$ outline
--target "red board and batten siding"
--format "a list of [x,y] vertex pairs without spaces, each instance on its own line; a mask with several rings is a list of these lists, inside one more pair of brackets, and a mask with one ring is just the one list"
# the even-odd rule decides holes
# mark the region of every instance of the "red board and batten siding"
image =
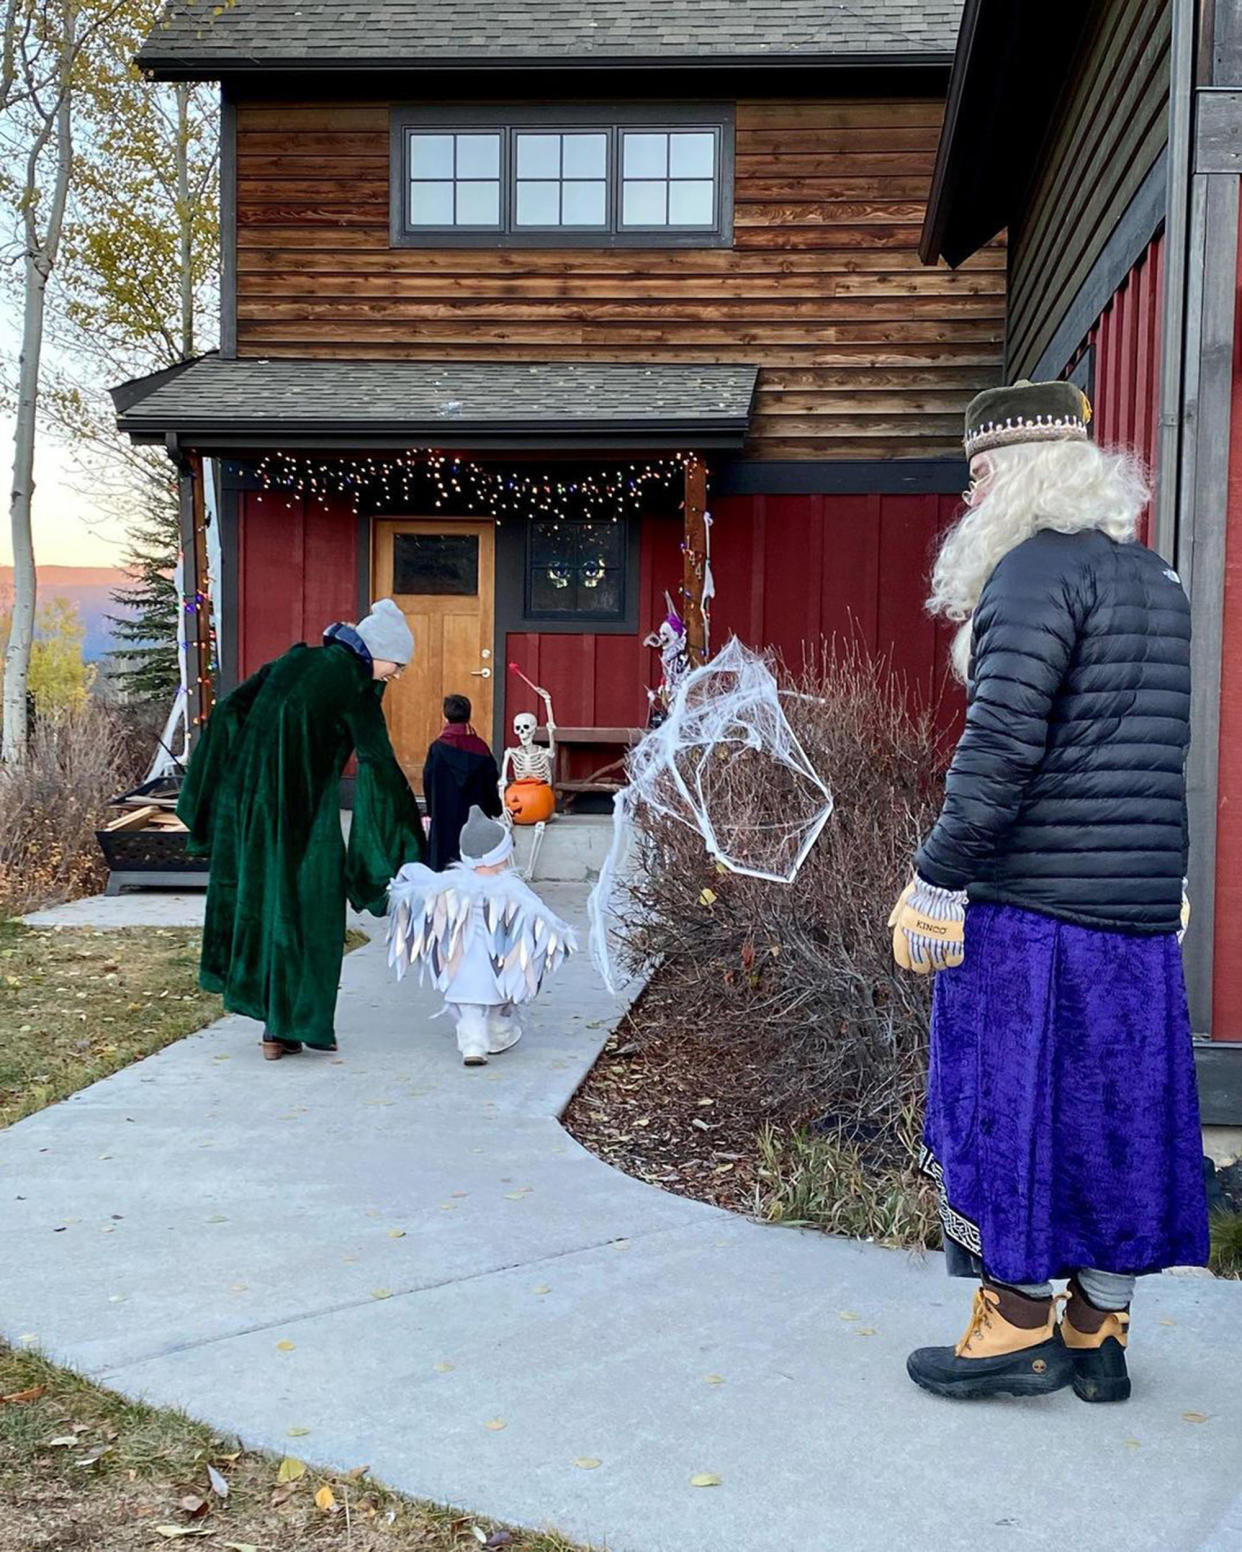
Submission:
[[[806,646],[834,636],[887,656],[918,704],[940,706],[951,719],[960,703],[955,691],[945,689],[948,631],[927,618],[922,605],[935,537],[958,507],[954,496],[904,495],[813,495],[728,497],[713,504],[714,639],[719,645],[733,632],[750,645],[777,647],[793,667],[801,664]],[[357,607],[357,519],[344,499],[312,500],[249,491],[242,498],[238,530],[237,662],[242,678],[301,639],[314,643],[330,620],[354,617]],[[665,589],[676,598],[681,574],[679,519],[646,517],[641,532],[638,631],[632,634],[510,632],[501,661],[514,661],[554,694],[558,721],[567,726],[642,725],[646,717],[645,686],[658,683],[658,657],[641,642],[663,619]],[[505,725],[532,698],[512,679],[506,687]]]
[[1242,1041],[1242,954],[1239,950],[1239,923],[1242,919],[1242,229],[1240,225],[1238,261],[1238,304],[1235,308],[1235,335],[1231,424],[1220,698],[1213,1007],[1212,1031],[1214,1039],[1235,1042]]
[[[1158,430],[1163,272],[1163,233],[1154,238],[1110,300],[1074,359],[1078,360],[1086,348],[1094,348],[1093,430],[1096,441],[1104,447],[1123,447],[1137,453],[1154,478],[1158,443]],[[1148,519],[1145,515],[1141,537],[1148,539]]]

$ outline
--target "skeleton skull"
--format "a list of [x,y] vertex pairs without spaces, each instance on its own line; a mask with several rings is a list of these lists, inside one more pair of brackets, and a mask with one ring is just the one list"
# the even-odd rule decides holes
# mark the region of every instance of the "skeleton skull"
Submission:
[[513,721],[513,730],[523,748],[529,748],[533,742],[537,724],[535,716],[529,713],[517,714]]

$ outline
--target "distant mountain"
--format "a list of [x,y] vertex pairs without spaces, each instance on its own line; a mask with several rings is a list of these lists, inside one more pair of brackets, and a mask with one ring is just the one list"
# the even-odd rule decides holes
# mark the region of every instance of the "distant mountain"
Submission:
[[[85,628],[83,655],[87,661],[95,661],[108,655],[114,648],[114,628],[107,616],[121,612],[112,601],[111,592],[129,582],[129,574],[118,568],[96,567],[40,566],[38,570],[38,590],[40,602],[46,602],[54,598],[66,598],[74,603]],[[0,565],[0,608],[6,607],[12,596],[12,567]]]

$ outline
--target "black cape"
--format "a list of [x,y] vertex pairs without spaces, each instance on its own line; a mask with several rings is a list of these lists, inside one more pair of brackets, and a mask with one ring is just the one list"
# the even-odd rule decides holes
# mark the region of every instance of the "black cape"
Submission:
[[493,755],[476,752],[445,740],[437,740],[429,748],[423,774],[424,799],[430,821],[428,865],[439,872],[460,858],[459,839],[471,806],[477,804],[486,815],[495,818],[502,814],[497,766]]

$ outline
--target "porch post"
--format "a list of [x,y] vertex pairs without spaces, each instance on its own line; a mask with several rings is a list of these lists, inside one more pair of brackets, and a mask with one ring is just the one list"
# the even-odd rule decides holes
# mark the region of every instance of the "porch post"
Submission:
[[684,470],[683,537],[683,617],[686,630],[686,646],[691,666],[698,667],[705,661],[707,649],[706,629],[703,607],[703,596],[708,548],[706,516],[706,467],[700,460],[692,456]]
[[183,596],[181,600],[186,638],[187,724],[192,744],[211,711],[214,699],[211,665],[211,606],[208,577],[205,497],[202,457],[195,453],[186,453],[179,459],[179,494],[181,546],[183,561]]

